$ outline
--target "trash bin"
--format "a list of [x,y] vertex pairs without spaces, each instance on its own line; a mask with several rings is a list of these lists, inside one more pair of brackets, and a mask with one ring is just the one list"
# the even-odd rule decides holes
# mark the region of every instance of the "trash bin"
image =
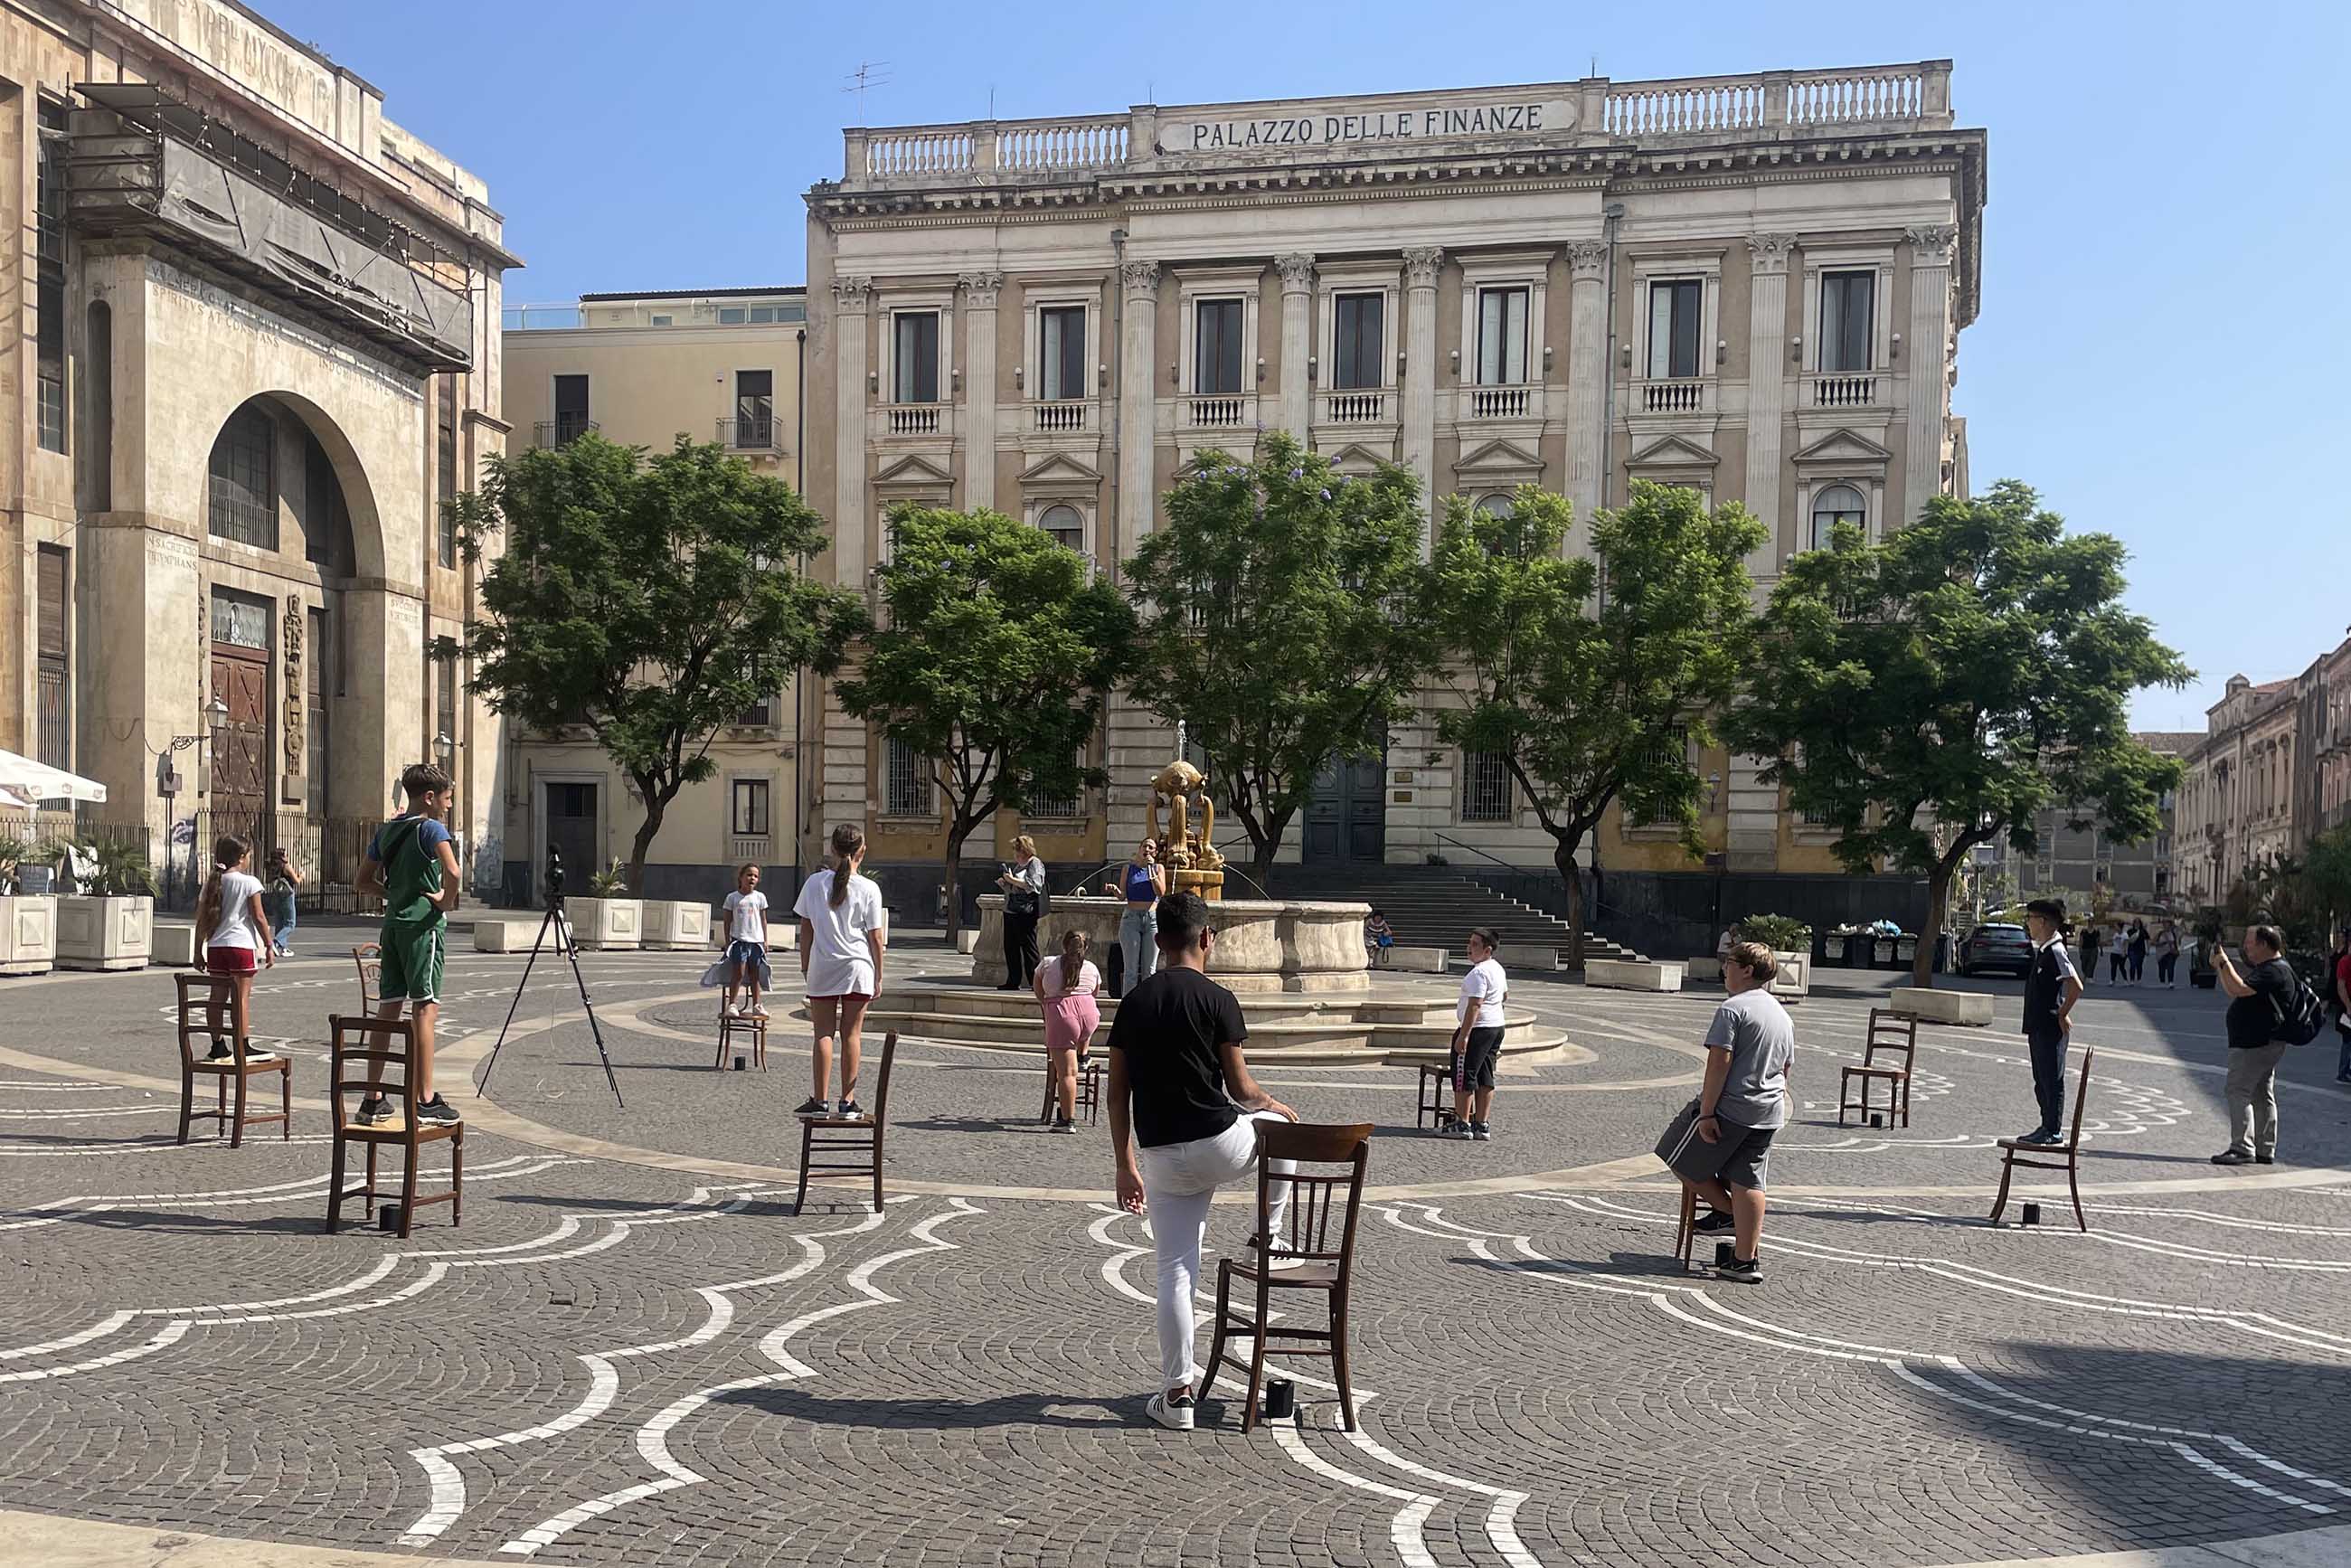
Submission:
[[1897,939],[1885,936],[1877,936],[1873,939],[1874,966],[1880,968],[1898,967],[1896,956]]
[[1850,938],[1842,934],[1829,933],[1822,937],[1822,963],[1831,967],[1849,967],[1851,961],[1848,956]]

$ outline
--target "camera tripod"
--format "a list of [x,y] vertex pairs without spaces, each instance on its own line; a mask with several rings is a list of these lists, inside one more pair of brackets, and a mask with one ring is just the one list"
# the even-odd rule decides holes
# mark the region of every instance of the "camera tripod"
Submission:
[[579,961],[577,942],[565,910],[564,874],[559,854],[550,844],[549,859],[547,909],[506,1020],[476,1086],[477,1099],[486,1095],[488,1082],[527,988],[533,967],[552,933],[557,949],[568,958],[608,1082],[619,1105],[625,1107]]

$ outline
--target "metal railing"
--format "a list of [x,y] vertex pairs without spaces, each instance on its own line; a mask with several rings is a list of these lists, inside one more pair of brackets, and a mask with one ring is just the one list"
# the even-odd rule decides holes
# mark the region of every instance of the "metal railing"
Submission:
[[771,413],[762,415],[742,415],[722,416],[716,422],[718,444],[734,450],[770,451],[780,449],[780,423]]
[[568,444],[583,434],[600,430],[600,425],[594,421],[584,417],[562,416],[555,420],[538,422],[534,424],[534,443],[541,448],[558,447]]

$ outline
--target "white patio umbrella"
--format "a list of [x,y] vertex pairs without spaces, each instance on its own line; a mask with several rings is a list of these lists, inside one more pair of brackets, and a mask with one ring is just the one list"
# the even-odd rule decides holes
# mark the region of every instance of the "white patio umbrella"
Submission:
[[29,809],[49,801],[104,803],[109,796],[105,785],[5,750],[0,750],[0,801]]

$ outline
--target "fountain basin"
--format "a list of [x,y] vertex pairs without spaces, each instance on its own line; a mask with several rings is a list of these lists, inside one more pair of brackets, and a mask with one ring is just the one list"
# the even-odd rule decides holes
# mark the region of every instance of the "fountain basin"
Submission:
[[[1368,992],[1371,988],[1364,928],[1371,905],[1350,902],[1223,899],[1207,904],[1215,936],[1207,973],[1236,994],[1291,993],[1321,994]],[[1108,977],[1108,953],[1117,944],[1125,902],[1113,898],[1065,895],[1050,897],[1040,925],[1040,956],[1057,954],[1063,934],[1073,926],[1084,930],[1092,942],[1091,958]],[[978,900],[982,917],[973,956],[973,980],[988,985],[1002,984],[1008,974],[1003,949],[1003,894],[983,894]]]

